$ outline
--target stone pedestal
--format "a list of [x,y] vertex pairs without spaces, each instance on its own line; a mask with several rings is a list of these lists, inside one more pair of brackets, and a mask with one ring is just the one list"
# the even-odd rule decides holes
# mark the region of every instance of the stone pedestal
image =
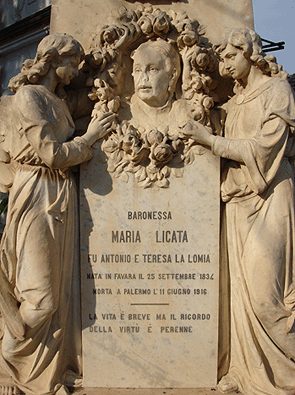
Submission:
[[[205,388],[217,386],[218,323],[219,189],[219,160],[208,151],[201,155],[196,155],[194,162],[185,166],[182,179],[171,175],[169,188],[141,188],[130,172],[129,179],[117,178],[107,170],[107,158],[98,143],[92,160],[82,167],[80,180],[81,212],[81,287],[82,291],[84,387],[90,387],[107,389],[136,388],[158,391],[162,388],[177,388],[181,394],[187,388],[200,388],[193,393],[207,393]],[[69,0],[52,0],[51,32],[67,32],[80,41],[88,54],[92,38],[97,34],[97,27],[108,24],[111,9],[118,9],[123,6],[133,10],[140,4],[147,5],[145,1],[138,2],[117,0],[73,2]],[[151,5],[160,7],[165,12],[172,8],[176,13],[185,11],[205,28],[205,35],[213,44],[226,28],[241,26],[253,27],[252,2],[224,0],[209,2],[191,0],[185,1],[151,1]],[[132,92],[131,70],[127,69],[125,77],[125,87]]]
[[81,175],[82,304],[83,324],[84,386],[96,387],[179,388],[209,387],[216,385],[217,375],[218,274],[219,216],[219,160],[209,152],[197,157],[192,165],[186,167],[182,178],[170,178],[171,184],[167,189],[141,189],[130,176],[128,183],[110,176],[106,169],[105,154],[97,147],[94,159],[82,167]]

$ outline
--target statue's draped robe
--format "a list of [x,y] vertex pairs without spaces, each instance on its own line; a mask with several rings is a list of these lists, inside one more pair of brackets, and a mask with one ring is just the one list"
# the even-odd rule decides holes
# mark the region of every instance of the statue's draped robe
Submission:
[[25,338],[22,342],[14,338],[6,327],[2,344],[2,358],[6,368],[21,389],[27,394],[46,394],[56,391],[63,380],[67,369],[80,374],[81,334],[79,311],[79,292],[77,195],[75,180],[69,168],[91,158],[93,153],[80,137],[70,140],[74,130],[74,125],[66,103],[43,86],[28,85],[20,88],[13,99],[14,123],[13,134],[9,136],[11,163],[14,173],[13,185],[10,190],[7,221],[1,244],[1,269],[10,282],[13,291],[20,305],[19,310],[26,327]]
[[[229,373],[237,382],[242,393],[260,395],[295,394],[295,237],[294,198],[294,170],[291,158],[294,154],[294,138],[291,133],[294,126],[295,114],[294,97],[287,82],[274,77],[247,96],[236,95],[228,102],[225,129],[225,138],[216,136],[212,149],[213,153],[226,158],[222,174],[221,194],[226,207],[223,226],[227,233],[227,250],[229,265],[231,322],[230,339],[230,362]],[[226,245],[222,250],[226,254]]]

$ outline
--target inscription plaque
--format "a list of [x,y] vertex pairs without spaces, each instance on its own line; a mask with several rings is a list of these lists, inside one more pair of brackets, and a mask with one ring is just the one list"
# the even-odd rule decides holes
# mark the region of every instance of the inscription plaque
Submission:
[[128,183],[112,177],[107,171],[106,155],[98,148],[93,159],[81,169],[81,226],[83,341],[84,365],[84,387],[193,388],[215,386],[217,379],[218,277],[219,231],[219,161],[208,151],[197,157],[192,165],[186,166],[182,178],[171,178],[169,189],[157,188],[141,189],[131,177]]

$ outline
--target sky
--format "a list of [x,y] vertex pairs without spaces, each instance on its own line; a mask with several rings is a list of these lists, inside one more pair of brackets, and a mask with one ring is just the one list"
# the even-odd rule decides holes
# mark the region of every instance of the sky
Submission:
[[282,64],[284,69],[290,74],[295,73],[295,0],[252,0],[254,15],[254,24],[255,30],[262,38],[276,42],[285,41],[285,46],[284,50],[277,51],[269,53],[277,57],[278,63]]

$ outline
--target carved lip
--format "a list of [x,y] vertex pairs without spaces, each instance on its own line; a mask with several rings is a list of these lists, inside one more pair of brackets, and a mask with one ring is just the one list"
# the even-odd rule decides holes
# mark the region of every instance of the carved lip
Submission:
[[153,88],[150,86],[140,86],[139,89],[142,90],[148,90]]

